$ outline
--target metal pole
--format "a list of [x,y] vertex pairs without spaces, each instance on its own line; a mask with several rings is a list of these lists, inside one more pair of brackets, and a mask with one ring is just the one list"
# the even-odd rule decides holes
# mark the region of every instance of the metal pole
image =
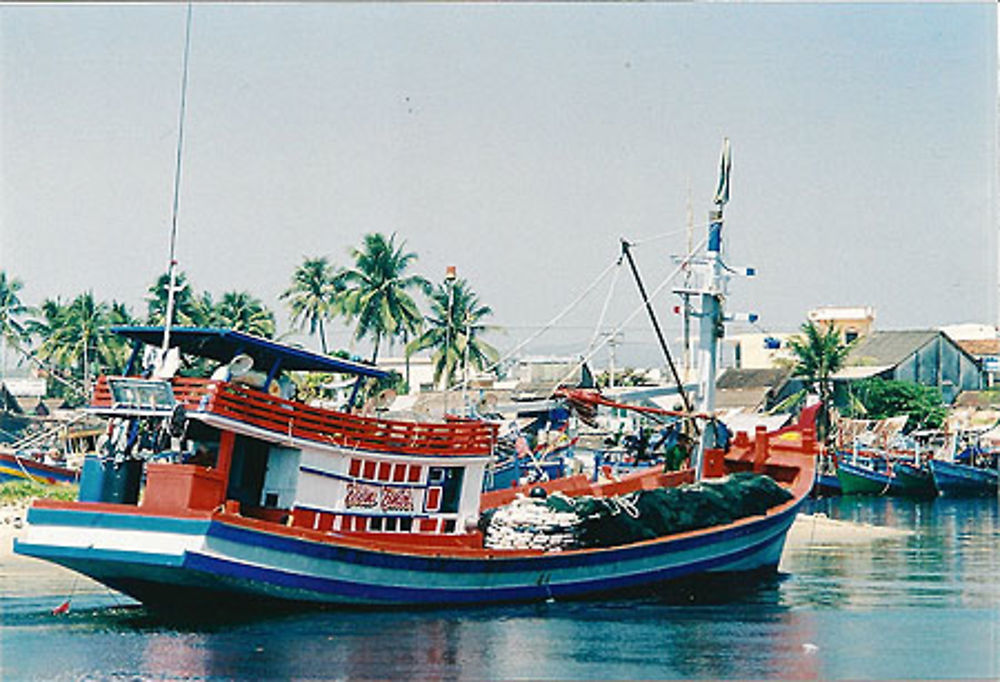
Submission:
[[454,282],[457,275],[455,266],[448,266],[446,269],[445,281],[448,286],[448,304],[447,309],[445,347],[443,353],[445,375],[444,398],[444,414],[447,415],[448,409],[451,374],[448,367],[448,359],[450,348],[450,334],[452,323],[452,309],[454,289]]
[[471,323],[471,319],[467,311],[465,320],[466,324],[466,331],[463,367],[463,406],[468,412],[468,401],[467,397],[468,379],[468,369],[470,346]]
[[687,412],[692,412],[693,409],[670,353],[665,339],[632,256],[630,250],[630,244],[623,238],[621,244],[622,252],[626,257],[633,275],[650,318],[659,342],[673,377],[678,387],[678,391]]
[[176,248],[179,196],[182,162],[183,139],[188,79],[188,71],[192,9],[192,5],[190,1],[187,7],[185,41],[183,59],[182,80],[174,184],[170,245],[168,296],[164,325],[164,330],[161,362],[165,357],[169,348],[170,334],[175,304],[176,270]]

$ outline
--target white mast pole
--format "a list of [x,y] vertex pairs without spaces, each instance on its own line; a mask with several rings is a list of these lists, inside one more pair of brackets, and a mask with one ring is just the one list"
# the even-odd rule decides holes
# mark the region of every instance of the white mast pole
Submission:
[[167,306],[165,315],[161,362],[165,359],[169,349],[170,333],[175,307],[176,269],[177,264],[176,249],[178,212],[182,162],[183,138],[186,104],[186,97],[188,81],[188,70],[192,9],[192,5],[189,1],[187,8],[181,91],[174,185],[169,256],[169,276]]
[[[701,309],[699,315],[699,341],[698,360],[700,379],[700,412],[713,415],[715,407],[715,385],[719,342],[723,334],[723,314],[721,299],[724,294],[725,278],[721,259],[722,241],[723,209],[729,198],[729,176],[731,164],[730,144],[727,137],[723,144],[719,182],[714,198],[715,207],[709,214],[709,230],[701,293]],[[705,448],[716,448],[716,433],[711,424],[707,424],[702,433],[701,447],[695,449],[693,464],[697,481],[702,479],[703,473],[703,455]]]

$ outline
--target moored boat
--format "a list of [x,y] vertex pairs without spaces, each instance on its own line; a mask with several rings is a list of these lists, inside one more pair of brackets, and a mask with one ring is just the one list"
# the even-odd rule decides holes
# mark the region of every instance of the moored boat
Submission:
[[0,481],[21,480],[45,484],[72,484],[78,482],[80,474],[79,470],[40,461],[30,456],[13,452],[0,452]]
[[931,459],[929,464],[936,486],[940,490],[942,495],[951,496],[979,496],[996,495],[998,491],[998,473],[996,469],[975,466],[939,459]]
[[[16,543],[16,552],[60,563],[153,606],[194,606],[257,598],[261,603],[394,605],[482,603],[582,597],[655,586],[680,577],[776,568],[787,530],[812,483],[814,439],[805,424],[800,441],[734,447],[728,455],[709,449],[705,468],[710,477],[756,469],[781,483],[791,498],[762,514],[711,527],[616,546],[559,551],[487,549],[477,525],[480,511],[510,503],[530,486],[480,494],[483,473],[496,437],[493,427],[485,423],[408,424],[320,410],[235,381],[183,378],[167,380],[106,377],[99,382],[92,409],[112,419],[112,456],[136,455],[144,462],[146,485],[135,503],[39,501],[29,510],[27,538]],[[181,346],[219,360],[238,350],[258,363],[270,361],[290,369],[378,372],[235,332],[174,329],[171,337]],[[640,490],[678,486],[694,480],[692,470],[667,474],[652,468],[615,482],[594,485],[583,474],[542,484],[546,491],[606,499]],[[186,441],[187,462],[176,452],[160,462],[168,435]],[[162,330],[133,328],[118,330],[130,338],[157,341]],[[140,451],[142,439],[129,440],[129,433],[147,433],[149,452]]]
[[[27,537],[14,543],[16,552],[61,564],[156,607],[204,609],[225,601],[242,605],[427,605],[500,603],[595,597],[622,591],[653,590],[673,581],[775,572],[788,530],[813,484],[816,448],[814,420],[807,418],[772,441],[768,433],[737,434],[727,452],[714,429],[702,428],[692,467],[672,473],[652,466],[610,482],[593,482],[583,473],[543,483],[482,493],[484,473],[497,445],[495,425],[465,419],[435,423],[386,420],[315,407],[296,399],[282,373],[297,371],[323,372],[377,378],[385,374],[373,366],[318,354],[230,330],[177,328],[121,327],[115,331],[140,345],[160,346],[160,361],[150,374],[100,378],[89,409],[110,421],[103,459],[86,468],[79,502],[38,501],[29,509]],[[703,376],[700,413],[687,408],[679,417],[712,419],[714,380],[727,276],[721,260],[722,207],[728,199],[728,142],[704,257],[689,259],[702,281],[684,291],[701,298]],[[169,372],[171,352],[220,363],[210,377],[179,377]],[[630,526],[630,534],[616,537],[587,526],[598,508]],[[670,523],[654,509],[664,503],[680,504],[685,513]],[[520,527],[514,508],[553,522]],[[552,494],[554,508],[530,502]]]
[[893,484],[892,476],[886,471],[880,471],[871,466],[867,466],[849,460],[845,457],[841,457],[837,464],[837,476],[843,495],[883,495],[890,494]]
[[892,494],[899,496],[919,498],[932,498],[938,496],[938,489],[935,484],[935,479],[930,470],[924,466],[917,466],[909,462],[897,461],[893,466],[893,479]]

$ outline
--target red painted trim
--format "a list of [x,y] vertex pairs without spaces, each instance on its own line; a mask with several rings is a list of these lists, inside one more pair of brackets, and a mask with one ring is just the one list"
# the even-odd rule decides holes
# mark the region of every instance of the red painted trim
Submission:
[[[285,400],[239,384],[202,379],[177,377],[173,381],[175,397],[188,411],[213,414],[280,434],[345,447],[427,456],[470,456],[491,454],[498,430],[495,425],[477,421],[464,421],[452,423],[418,423],[372,418],[309,406],[299,402]],[[98,379],[91,405],[95,408],[109,409],[112,405],[110,388],[106,376]]]

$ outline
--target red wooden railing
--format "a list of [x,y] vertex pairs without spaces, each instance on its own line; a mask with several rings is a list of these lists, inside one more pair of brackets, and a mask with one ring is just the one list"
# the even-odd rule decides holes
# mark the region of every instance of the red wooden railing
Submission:
[[[427,455],[481,455],[491,453],[496,437],[496,427],[482,422],[466,421],[443,423],[420,423],[389,420],[353,415],[286,400],[243,385],[200,378],[176,377],[172,381],[175,398],[190,412],[218,415],[279,434],[355,449]],[[102,376],[96,384],[92,404],[94,408],[110,408],[113,404],[108,378]]]

